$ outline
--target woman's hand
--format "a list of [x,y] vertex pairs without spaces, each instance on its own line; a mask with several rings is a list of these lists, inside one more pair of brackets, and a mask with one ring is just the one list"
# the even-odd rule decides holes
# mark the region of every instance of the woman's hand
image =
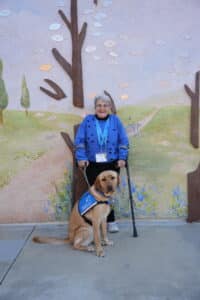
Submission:
[[79,168],[83,169],[83,168],[88,166],[89,165],[89,161],[85,160],[82,160],[78,161],[78,164]]
[[126,163],[126,161],[124,160],[118,160],[117,162],[117,166],[120,168],[125,167]]

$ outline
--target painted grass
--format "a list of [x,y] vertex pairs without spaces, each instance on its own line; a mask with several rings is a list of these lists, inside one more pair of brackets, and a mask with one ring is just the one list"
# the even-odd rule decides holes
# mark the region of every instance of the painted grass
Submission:
[[[11,178],[20,170],[27,166],[32,161],[37,159],[53,147],[56,139],[60,133],[60,131],[65,131],[69,133],[72,138],[73,136],[73,125],[78,123],[81,121],[81,117],[70,114],[58,114],[46,112],[29,112],[28,118],[23,111],[10,111],[6,110],[4,113],[4,126],[0,128],[0,145],[1,149],[0,164],[0,188],[8,184]],[[135,121],[149,112],[149,109],[144,109],[144,112],[140,107],[134,108],[127,109],[122,109],[119,113],[125,122],[130,121],[129,114],[131,111],[131,116],[134,116]]]
[[[172,106],[170,107],[163,107],[145,127],[135,136],[130,138],[130,155],[131,185],[136,207],[136,216],[139,217],[165,218],[174,217],[185,217],[187,212],[186,181],[186,176],[188,172],[192,171],[197,167],[200,157],[200,150],[193,149],[189,142],[189,108],[182,106]],[[123,217],[130,217],[130,212],[127,180],[125,170],[122,169],[120,189],[116,195],[115,204],[115,211],[118,218]],[[130,116],[132,114],[132,123],[137,122],[152,113],[155,109],[150,107],[146,108],[138,107],[127,107],[118,113],[124,123],[129,124]],[[57,194],[56,207],[62,207],[63,199]],[[62,209],[60,213],[62,216]]]
[[[158,176],[160,176],[160,172],[168,173],[172,167],[178,163],[182,163],[186,172],[195,167],[198,163],[198,159],[200,159],[200,150],[193,148],[189,141],[189,107],[166,107],[161,110],[146,127],[142,130],[141,135],[135,138],[136,151],[135,156],[138,150],[139,157],[141,157],[140,162],[147,169],[152,170],[155,166],[158,171]],[[134,157],[133,153],[130,157]]]
[[[148,202],[152,202],[152,212],[149,211],[149,216],[153,215],[161,217],[178,216],[186,216],[187,197],[186,192],[186,179],[187,173],[193,171],[197,166],[200,160],[200,150],[192,147],[189,142],[189,108],[181,106],[163,107],[149,124],[144,128],[138,136],[131,138],[130,163],[135,184],[140,194],[135,193],[135,198],[138,199],[138,206],[144,210],[139,209],[139,214],[145,215],[145,208],[148,204]],[[153,203],[156,203],[156,207],[153,207]]]
[[[189,142],[189,107],[183,106],[162,107],[151,121],[135,136],[130,138],[130,154],[129,156],[131,173],[132,191],[136,204],[136,215],[143,217],[181,217],[186,215],[186,207],[187,203],[186,190],[186,177],[187,173],[193,171],[197,166],[200,160],[200,150],[192,147]],[[0,129],[0,145],[1,149],[0,164],[0,187],[8,183],[11,177],[33,160],[36,159],[53,147],[56,138],[59,133],[64,130],[72,135],[73,124],[81,122],[81,118],[76,116],[64,114],[42,113],[30,113],[28,119],[23,112],[6,111],[4,115],[5,121],[5,126]],[[139,122],[156,110],[152,107],[140,107],[125,107],[118,112],[121,119],[127,125]],[[130,215],[128,199],[126,176],[124,170],[121,175],[122,179],[121,190],[117,195],[116,200],[116,211],[118,216],[125,217]],[[59,188],[57,197],[54,203],[57,210],[63,214],[62,208],[64,203],[68,205],[70,191],[66,190],[66,186],[63,182],[63,187],[65,194],[62,194],[62,189]]]
[[151,114],[155,109],[154,107],[146,106],[148,107],[138,106],[125,106],[127,107],[120,108],[117,113],[121,119],[122,119],[124,124],[127,125],[132,123],[136,123],[142,120],[147,116]]
[[13,175],[26,166],[32,161],[37,159],[53,147],[57,138],[61,131],[67,131],[73,138],[73,125],[81,121],[80,117],[68,114],[58,114],[50,113],[30,112],[27,118],[24,112],[16,111],[5,111],[4,116],[4,126],[0,128],[0,146],[1,150],[0,161],[0,188],[7,184],[8,184]]

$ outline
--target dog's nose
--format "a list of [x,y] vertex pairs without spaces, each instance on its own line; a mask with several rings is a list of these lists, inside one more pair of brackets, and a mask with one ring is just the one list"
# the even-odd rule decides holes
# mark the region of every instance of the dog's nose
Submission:
[[113,191],[113,189],[112,185],[108,185],[107,188],[108,193],[109,192]]

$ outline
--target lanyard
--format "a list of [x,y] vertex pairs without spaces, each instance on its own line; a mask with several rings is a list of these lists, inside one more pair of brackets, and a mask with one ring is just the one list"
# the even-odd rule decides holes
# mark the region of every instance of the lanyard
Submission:
[[109,125],[110,121],[109,123],[109,117],[106,121],[105,126],[103,130],[101,128],[98,120],[96,118],[95,122],[96,120],[96,127],[98,142],[101,147],[105,144],[105,146],[108,138],[108,131]]

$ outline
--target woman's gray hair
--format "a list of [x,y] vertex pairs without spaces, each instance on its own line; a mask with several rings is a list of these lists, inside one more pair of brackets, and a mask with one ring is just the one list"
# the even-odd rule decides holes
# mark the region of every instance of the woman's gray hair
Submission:
[[94,100],[94,106],[96,107],[98,101],[101,100],[111,106],[111,103],[110,98],[104,95],[99,95],[95,97]]

